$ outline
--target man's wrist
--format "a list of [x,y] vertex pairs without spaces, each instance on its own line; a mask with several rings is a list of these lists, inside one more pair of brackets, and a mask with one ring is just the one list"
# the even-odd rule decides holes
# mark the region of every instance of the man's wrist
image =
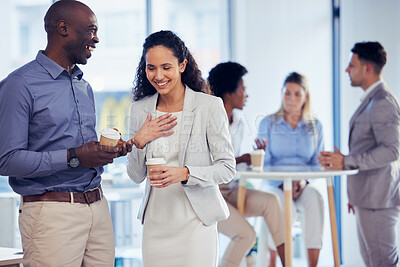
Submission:
[[74,148],[69,148],[67,154],[68,152],[67,157],[69,158],[68,161],[68,166],[72,168],[75,168],[79,166],[80,165],[80,161],[76,153]]

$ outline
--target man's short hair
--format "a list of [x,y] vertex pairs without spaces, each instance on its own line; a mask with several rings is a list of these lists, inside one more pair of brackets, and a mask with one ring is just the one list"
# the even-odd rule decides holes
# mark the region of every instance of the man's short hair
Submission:
[[357,54],[359,58],[361,61],[365,61],[372,64],[374,71],[376,74],[380,74],[387,60],[387,55],[382,45],[378,42],[360,42],[355,44],[351,51],[355,54]]

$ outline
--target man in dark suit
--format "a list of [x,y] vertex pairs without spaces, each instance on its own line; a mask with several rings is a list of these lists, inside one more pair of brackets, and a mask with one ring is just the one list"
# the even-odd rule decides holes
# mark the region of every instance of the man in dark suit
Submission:
[[400,111],[397,99],[382,81],[381,73],[386,61],[386,52],[379,42],[356,43],[352,50],[352,58],[346,70],[350,77],[352,87],[361,87],[364,91],[361,104],[355,112],[350,122],[349,145],[350,155],[344,156],[335,146],[335,152],[322,152],[319,161],[326,169],[359,169],[359,174],[348,177],[349,212],[353,211],[356,216],[358,235],[361,253],[366,266],[397,266],[399,259],[397,251],[397,224],[400,212],[400,192],[399,188],[400,176],[399,152],[400,142]]

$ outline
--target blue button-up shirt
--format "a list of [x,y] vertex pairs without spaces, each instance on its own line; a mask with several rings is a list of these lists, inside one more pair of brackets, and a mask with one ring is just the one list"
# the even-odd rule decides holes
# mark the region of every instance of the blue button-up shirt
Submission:
[[[319,156],[319,152],[323,150],[324,145],[323,140],[322,124],[317,120],[315,120],[315,129],[311,122],[307,123],[303,120],[300,120],[296,128],[294,130],[282,117],[275,121],[275,115],[271,115],[264,118],[260,123],[258,131],[258,137],[269,140],[265,153],[264,164],[267,166],[309,166],[318,165],[317,157]],[[279,186],[283,182],[277,181],[268,181],[270,185]]]
[[67,149],[79,147],[86,143],[97,140],[95,125],[96,121],[93,91],[89,84],[82,78],[83,73],[76,65],[73,71],[72,76],[63,68],[39,51],[36,59],[13,72],[0,83],[0,175],[9,176],[9,183],[15,192],[22,195],[30,195],[41,194],[47,191],[70,192],[81,192],[100,186],[102,168],[87,168],[80,166],[76,168],[69,168],[67,164]]

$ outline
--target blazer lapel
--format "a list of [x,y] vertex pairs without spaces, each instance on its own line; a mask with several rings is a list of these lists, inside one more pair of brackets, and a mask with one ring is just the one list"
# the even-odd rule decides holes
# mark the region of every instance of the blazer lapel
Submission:
[[353,128],[355,121],[355,120],[364,109],[370,101],[374,96],[376,94],[381,90],[383,89],[383,83],[381,83],[366,97],[357,109],[351,118],[349,128],[350,128],[349,135],[349,143],[350,141]]
[[193,126],[193,124],[195,117],[195,112],[194,114],[195,106],[195,92],[186,86],[183,110],[179,135],[180,143],[180,151],[178,155],[179,166],[183,167],[185,156]]

